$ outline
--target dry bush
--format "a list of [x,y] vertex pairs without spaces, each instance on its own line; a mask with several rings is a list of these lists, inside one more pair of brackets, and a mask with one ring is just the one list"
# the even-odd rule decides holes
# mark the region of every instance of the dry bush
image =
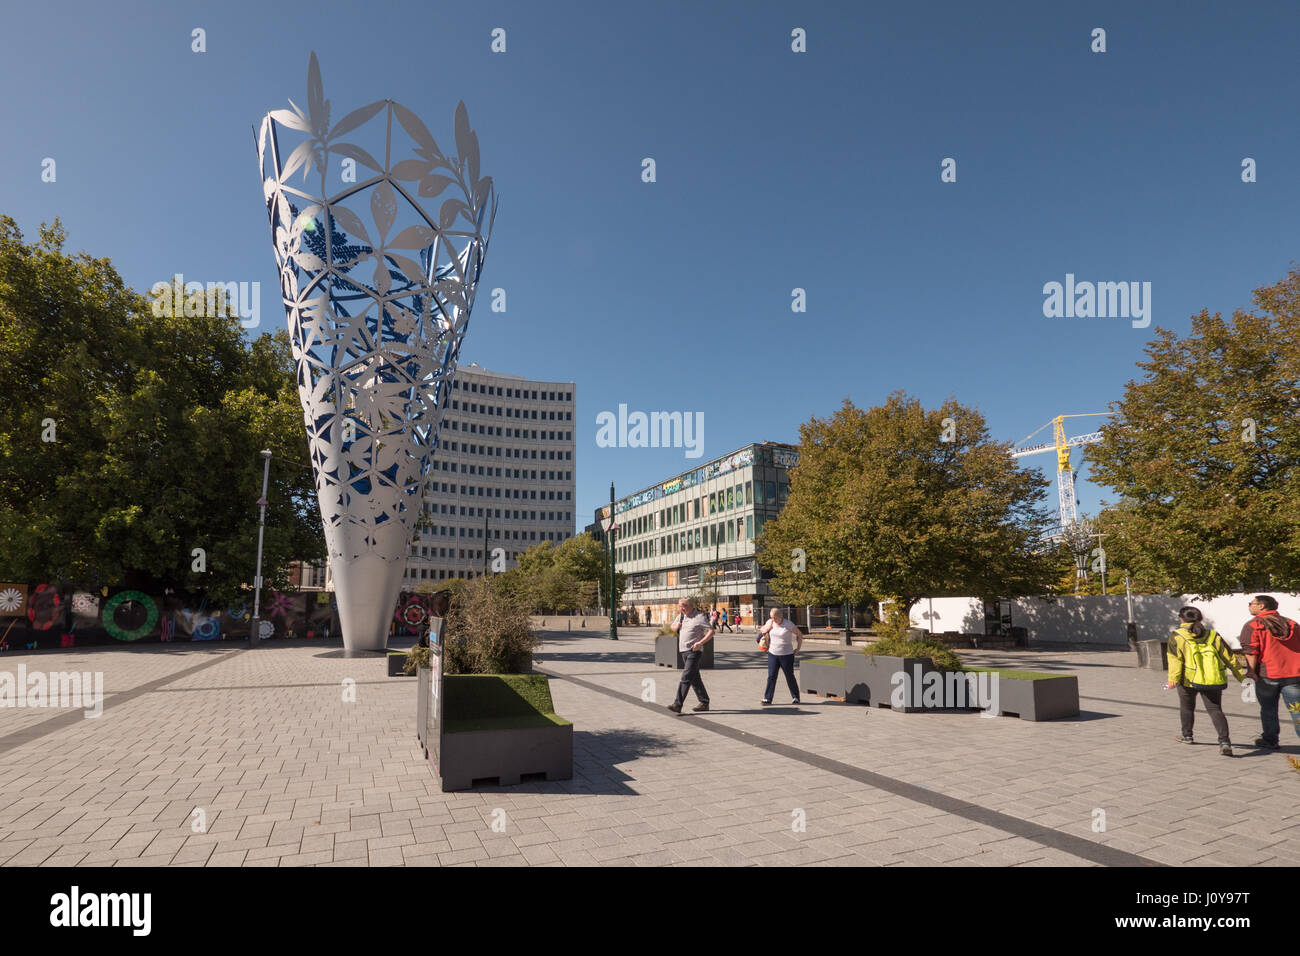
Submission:
[[526,603],[497,585],[495,578],[482,577],[466,582],[454,597],[444,627],[444,666],[449,674],[526,673],[531,670],[532,654],[541,643],[529,620],[530,609]]

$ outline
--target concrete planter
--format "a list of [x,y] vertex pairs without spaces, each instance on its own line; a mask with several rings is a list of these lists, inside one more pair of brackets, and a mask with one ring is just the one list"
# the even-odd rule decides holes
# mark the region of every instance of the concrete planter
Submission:
[[1079,701],[1077,677],[1068,674],[1057,677],[1047,677],[1036,679],[1024,679],[1000,677],[998,684],[999,696],[998,715],[1017,716],[1021,719],[1036,721],[1079,716]]
[[1139,667],[1146,669],[1161,671],[1167,671],[1167,641],[1148,639],[1135,642]]
[[800,660],[798,664],[798,682],[802,692],[825,696],[842,698],[846,696],[846,680],[847,666],[842,663],[814,660]]
[[443,792],[466,790],[481,785],[518,785],[524,778],[550,781],[572,779],[572,724],[549,727],[445,732],[442,739],[442,764],[441,787]]
[[[905,671],[909,676],[924,675],[937,669],[929,658],[900,658],[851,652],[845,655],[845,698],[847,702],[862,703],[879,707],[891,706],[891,699],[895,689],[894,675]],[[894,709],[906,713],[926,709],[908,703]]]
[[546,676],[538,674],[493,674],[489,675],[444,675],[442,679],[442,720],[436,730],[431,726],[426,735],[438,734],[437,746],[431,738],[425,741],[426,751],[443,792],[464,790],[479,786],[508,786],[531,780],[563,780],[572,778],[572,724],[555,715]]
[[[681,653],[678,649],[678,636],[674,634],[666,636],[657,636],[655,643],[655,665],[670,667],[677,669],[683,669],[684,665]],[[701,669],[712,669],[714,665],[714,648],[716,641],[716,636],[704,645]]]
[[406,676],[404,672],[407,658],[406,652],[389,652],[387,656],[387,663],[388,665],[387,676],[391,677],[400,676]]

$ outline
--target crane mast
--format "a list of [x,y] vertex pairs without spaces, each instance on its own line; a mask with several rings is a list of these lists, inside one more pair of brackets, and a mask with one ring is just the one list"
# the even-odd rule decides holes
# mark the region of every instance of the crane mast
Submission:
[[[1055,450],[1057,461],[1057,477],[1058,499],[1062,533],[1066,533],[1078,523],[1077,503],[1074,476],[1070,457],[1072,448],[1100,442],[1103,436],[1099,430],[1067,439],[1064,423],[1065,418],[1102,416],[1110,413],[1059,414],[1017,444],[1023,446],[1012,450],[1011,457],[1018,458]],[[1053,442],[1024,447],[1025,442],[1050,425],[1053,431]]]

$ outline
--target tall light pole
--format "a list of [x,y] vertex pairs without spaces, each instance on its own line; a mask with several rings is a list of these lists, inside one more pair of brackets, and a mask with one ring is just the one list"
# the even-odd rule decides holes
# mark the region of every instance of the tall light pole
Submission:
[[268,501],[269,464],[273,454],[268,448],[259,452],[264,460],[264,470],[261,497],[257,500],[260,510],[258,531],[257,560],[254,584],[254,605],[250,633],[250,648],[254,646],[259,637],[260,593],[262,582],[261,572],[266,508]]
[[610,640],[618,640],[617,625],[616,574],[615,538],[616,534],[615,491],[614,482],[610,484],[610,513],[607,531],[607,552],[609,567],[608,591],[610,604]]

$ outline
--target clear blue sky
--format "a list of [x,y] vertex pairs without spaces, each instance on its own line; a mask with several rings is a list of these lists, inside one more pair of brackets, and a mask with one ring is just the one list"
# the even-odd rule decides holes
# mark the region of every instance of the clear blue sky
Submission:
[[[481,296],[460,357],[497,371],[579,383],[577,528],[581,529],[614,480],[623,495],[692,466],[681,450],[597,448],[595,415],[609,409],[703,411],[706,459],[756,440],[796,441],[799,422],[830,414],[845,397],[869,407],[901,387],[932,407],[951,395],[982,410],[997,437],[1016,441],[1058,413],[1100,411],[1121,395],[1156,325],[1186,331],[1191,313],[1249,306],[1251,289],[1280,280],[1300,248],[1300,75],[1295,68],[1300,6],[1292,2],[946,3],[686,2],[280,3],[255,2],[8,4],[0,37],[0,206],[34,239],[40,221],[62,217],[73,249],[109,257],[139,291],[180,271],[194,281],[260,281],[263,328],[283,323],[251,128],[268,109],[304,102],[308,54],[317,50],[335,114],[389,95],[422,114],[436,136],[449,140],[455,102],[464,98],[502,201],[483,286],[507,289],[508,312],[492,313]],[[1153,327],[1140,331],[1124,319],[1044,318],[1042,286],[1069,273],[1081,280],[1152,282]],[[1083,510],[1095,511],[1103,492],[1082,482]],[[957,159],[957,183],[939,182],[944,157]],[[1092,28],[1107,30],[1107,53],[1090,52]],[[1240,162],[1256,159],[1259,182],[1242,184]],[[41,183],[41,160],[57,159],[57,183]],[[506,29],[507,53],[490,52],[491,30]],[[191,53],[192,28],[206,29],[207,53]],[[807,313],[790,311],[792,288],[806,289]],[[793,28],[806,29],[808,53],[791,52]],[[641,182],[642,158],[656,159],[657,183]]]

